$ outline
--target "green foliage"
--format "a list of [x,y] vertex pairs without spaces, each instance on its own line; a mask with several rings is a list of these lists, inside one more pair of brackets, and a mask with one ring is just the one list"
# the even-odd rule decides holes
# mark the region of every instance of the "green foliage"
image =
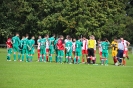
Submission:
[[[123,36],[131,42],[133,42],[130,35],[133,35],[132,29],[133,29],[132,25],[133,17],[133,11],[132,5],[133,7],[133,1],[131,0],[120,0],[122,1],[116,0],[4,0],[0,2],[0,7],[1,15],[0,13],[1,19],[0,17],[1,22],[0,27],[0,35],[2,39],[6,39],[9,34],[14,34],[15,32],[19,32],[22,34],[20,35],[25,35],[27,33],[36,37],[40,35],[44,36],[46,33],[50,34],[54,33],[58,35],[60,34],[67,35],[65,34],[69,34],[72,36],[84,35],[88,37],[88,36],[92,34],[96,36],[96,38],[101,38],[106,37],[110,39],[111,40],[115,37],[119,37]],[[129,34],[127,33],[130,32]]]

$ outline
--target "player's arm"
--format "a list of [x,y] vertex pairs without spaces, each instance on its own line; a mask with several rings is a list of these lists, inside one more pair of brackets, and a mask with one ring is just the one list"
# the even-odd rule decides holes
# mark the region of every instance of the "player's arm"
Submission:
[[129,44],[131,43],[127,41],[126,44],[127,42],[127,46],[131,45]]

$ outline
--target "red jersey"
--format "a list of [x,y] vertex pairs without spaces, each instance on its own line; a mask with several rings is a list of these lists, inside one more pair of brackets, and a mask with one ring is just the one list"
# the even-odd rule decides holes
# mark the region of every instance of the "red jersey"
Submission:
[[56,46],[57,46],[57,49],[62,50],[64,50],[64,45],[63,40],[59,39]]
[[11,39],[10,37],[9,40],[8,38],[6,44],[8,48],[12,48],[12,44]]

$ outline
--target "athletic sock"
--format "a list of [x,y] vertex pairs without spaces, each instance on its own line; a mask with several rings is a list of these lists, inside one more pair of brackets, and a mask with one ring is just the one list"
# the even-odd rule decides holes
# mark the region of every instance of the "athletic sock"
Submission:
[[71,63],[71,58],[69,58],[68,62]]
[[22,61],[24,61],[24,54],[22,54]]
[[18,54],[18,60],[20,60],[20,54]]
[[46,62],[46,56],[44,56],[44,62]]
[[29,61],[28,58],[29,60],[29,55],[27,53],[26,55],[26,59],[27,63]]
[[46,56],[46,61],[48,61],[48,56]]
[[126,62],[124,58],[123,61],[123,65],[126,65]]
[[40,56],[40,62],[42,62],[42,56]]
[[16,60],[16,54],[14,54],[14,60]]
[[32,55],[31,58],[31,62],[33,58],[33,57]]
[[95,64],[95,60],[92,60],[93,64]]
[[84,62],[84,58],[82,58],[82,62]]
[[88,59],[88,63],[90,64],[90,60],[91,61],[89,57]]
[[68,58],[66,58],[66,63],[68,63]]
[[60,57],[60,63],[62,63],[62,57]]
[[80,62],[80,58],[78,58],[78,65]]
[[106,64],[108,64],[108,59],[106,59]]
[[76,64],[76,58],[74,58],[74,64]]
[[52,62],[52,56],[49,56],[49,61]]

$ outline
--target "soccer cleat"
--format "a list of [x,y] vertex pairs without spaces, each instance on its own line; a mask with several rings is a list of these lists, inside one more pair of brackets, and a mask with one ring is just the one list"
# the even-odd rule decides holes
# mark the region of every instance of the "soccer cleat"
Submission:
[[15,59],[14,61],[16,61]]

